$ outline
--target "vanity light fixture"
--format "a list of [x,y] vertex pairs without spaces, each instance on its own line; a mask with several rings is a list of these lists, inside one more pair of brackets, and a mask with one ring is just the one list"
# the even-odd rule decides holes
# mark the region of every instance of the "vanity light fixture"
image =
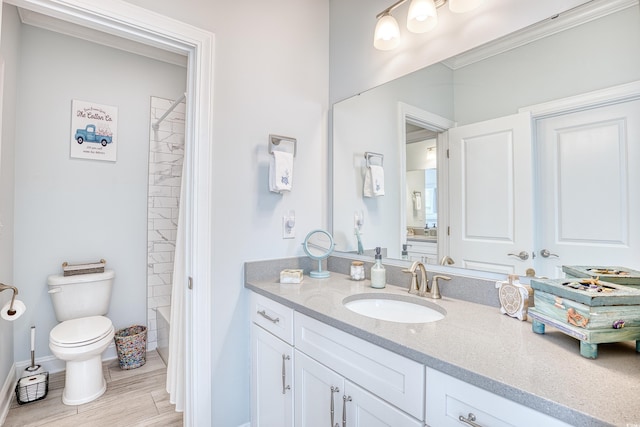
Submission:
[[[437,24],[438,20],[437,9],[449,2],[449,9],[455,13],[462,13],[470,11],[481,5],[484,0],[411,0],[407,17],[407,28],[410,32],[417,33],[423,33],[432,30]],[[391,14],[392,11],[409,0],[399,0],[376,16],[377,22],[374,34],[374,48],[381,50],[391,50],[398,46],[400,39],[400,32],[398,24],[396,20]]]
[[[380,50],[392,50],[398,46],[400,38],[400,32],[397,21],[389,14],[390,10],[386,10],[381,16],[378,16],[378,20],[376,26],[374,40],[374,47]],[[402,0],[403,2],[407,0]]]

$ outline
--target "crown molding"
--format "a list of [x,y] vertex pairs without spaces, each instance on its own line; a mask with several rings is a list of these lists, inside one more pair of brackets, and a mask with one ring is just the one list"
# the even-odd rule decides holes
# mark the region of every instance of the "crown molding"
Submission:
[[442,61],[443,64],[451,69],[455,70],[535,41],[608,15],[638,5],[639,0],[593,0],[587,3],[553,16],[543,21],[529,26],[508,35],[482,45],[471,50]]

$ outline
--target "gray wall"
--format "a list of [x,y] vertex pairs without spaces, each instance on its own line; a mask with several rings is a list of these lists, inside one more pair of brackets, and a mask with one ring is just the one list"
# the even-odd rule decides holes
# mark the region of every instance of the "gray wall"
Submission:
[[[2,26],[3,36],[1,40],[0,53],[4,61],[4,79],[2,91],[2,133],[0,143],[0,222],[2,226],[0,230],[0,282],[12,286],[14,282],[13,272],[14,194],[14,157],[15,121],[16,81],[18,50],[20,39],[19,22],[15,8],[4,6],[2,12]],[[13,324],[0,319],[0,389],[8,376],[14,361],[13,356]],[[0,294],[0,306],[4,305],[11,297],[11,291],[5,291]]]
[[[79,262],[106,259],[108,268],[115,270],[116,276],[109,315],[116,328],[146,323],[147,221],[147,202],[150,95],[174,99],[185,91],[186,69],[26,25],[21,30],[15,153],[15,211],[14,278],[29,311],[15,323],[14,356],[16,363],[29,358],[29,326],[38,327],[36,356],[49,355],[48,332],[57,324],[46,286],[47,275],[60,273],[62,261]],[[118,107],[118,144],[117,163],[70,158],[71,106],[72,98]]]
[[[250,370],[249,321],[246,305],[247,292],[243,286],[243,265],[245,261],[304,255],[301,243],[308,232],[316,228],[326,228],[328,223],[328,161],[327,130],[329,47],[329,0],[280,0],[276,2],[243,2],[219,0],[179,2],[174,0],[128,0],[133,3],[215,33],[214,128],[212,194],[213,211],[212,322],[212,409],[214,426],[237,426],[250,420]],[[296,137],[298,141],[293,177],[293,192],[281,195],[268,192],[268,161],[267,140],[270,133]],[[296,239],[282,240],[282,216],[291,209],[296,211]]]
[[517,113],[519,108],[634,81],[640,80],[640,9],[637,5],[604,17],[465,67],[454,71],[455,121],[462,125]]

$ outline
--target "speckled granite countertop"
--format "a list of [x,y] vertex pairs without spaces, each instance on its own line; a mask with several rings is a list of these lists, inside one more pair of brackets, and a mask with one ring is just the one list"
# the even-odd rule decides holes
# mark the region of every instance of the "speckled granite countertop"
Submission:
[[315,279],[305,276],[303,283],[298,285],[281,285],[277,279],[263,280],[248,278],[245,287],[294,309],[304,314],[445,373],[576,426],[616,426],[631,427],[640,426],[640,354],[636,353],[634,342],[600,344],[598,359],[592,360],[581,357],[579,353],[579,341],[548,327],[545,336],[532,333],[531,324],[500,314],[498,308],[445,297],[434,302],[446,310],[446,317],[440,321],[424,324],[403,324],[378,320],[358,315],[345,308],[342,302],[345,297],[356,294],[382,292],[406,295],[406,289],[389,285],[383,290],[371,289],[369,281],[353,282],[347,275],[332,273],[330,279]]

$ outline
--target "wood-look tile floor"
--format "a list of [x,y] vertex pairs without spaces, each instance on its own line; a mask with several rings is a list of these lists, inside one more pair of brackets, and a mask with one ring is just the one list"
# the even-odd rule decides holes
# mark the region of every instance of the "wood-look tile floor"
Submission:
[[64,372],[49,375],[49,389],[46,399],[21,405],[14,399],[3,427],[51,426],[56,427],[83,427],[152,426],[165,427],[174,426],[178,427],[183,425],[182,413],[175,412],[174,405],[170,404],[168,394],[165,390],[166,374],[166,366],[156,351],[147,352],[146,363],[140,368],[129,370],[120,370],[117,359],[103,363],[103,369],[108,389],[100,398],[85,404],[74,406],[63,405],[61,396],[64,385]]

